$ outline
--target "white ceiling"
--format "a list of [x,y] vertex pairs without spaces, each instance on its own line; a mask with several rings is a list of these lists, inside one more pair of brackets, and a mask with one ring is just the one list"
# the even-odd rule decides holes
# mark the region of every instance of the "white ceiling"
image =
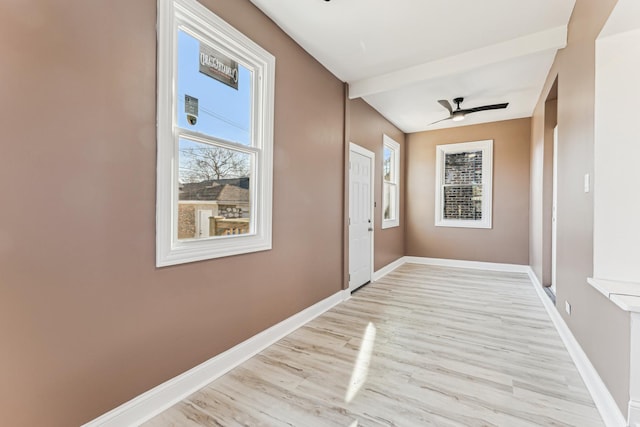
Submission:
[[[363,99],[404,132],[412,132],[531,116],[556,51],[566,45],[566,27],[576,0],[330,0],[250,0],[314,57],[341,80],[349,83],[349,97]],[[431,122],[447,117],[449,113],[437,103],[438,99],[452,99],[459,96],[466,98],[461,108],[469,108],[489,104],[509,102],[508,109],[473,113],[460,122],[446,121],[430,126]]]

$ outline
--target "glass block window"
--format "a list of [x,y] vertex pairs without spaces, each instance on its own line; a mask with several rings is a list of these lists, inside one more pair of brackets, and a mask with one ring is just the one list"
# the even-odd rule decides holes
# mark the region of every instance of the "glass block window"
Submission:
[[445,154],[445,164],[443,192],[444,203],[443,216],[446,219],[482,220],[482,150],[477,151]]
[[472,142],[437,146],[437,163],[436,222],[436,226],[468,227],[479,228],[491,228],[491,193],[492,141],[478,141]]

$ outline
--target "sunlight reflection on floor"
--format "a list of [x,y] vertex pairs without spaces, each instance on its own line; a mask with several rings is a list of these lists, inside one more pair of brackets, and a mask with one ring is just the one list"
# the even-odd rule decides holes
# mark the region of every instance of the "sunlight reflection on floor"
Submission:
[[[367,325],[356,361],[345,397],[345,402],[347,403],[351,402],[365,382],[367,378],[371,357],[376,335],[376,329],[373,323],[371,322]],[[357,426],[357,420],[354,425]]]

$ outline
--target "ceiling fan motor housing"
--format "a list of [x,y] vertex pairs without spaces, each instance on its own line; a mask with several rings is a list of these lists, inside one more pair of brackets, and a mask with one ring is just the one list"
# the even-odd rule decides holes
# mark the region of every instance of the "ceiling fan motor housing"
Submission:
[[460,108],[460,104],[464,101],[464,97],[458,97],[453,99],[453,101],[456,105],[456,109],[454,111],[448,100],[438,100],[438,103],[444,107],[450,113],[449,117],[437,121],[430,124],[434,124],[446,120],[459,121],[463,120],[467,114],[474,113],[482,111],[501,109],[507,108],[508,103],[488,105],[464,109]]

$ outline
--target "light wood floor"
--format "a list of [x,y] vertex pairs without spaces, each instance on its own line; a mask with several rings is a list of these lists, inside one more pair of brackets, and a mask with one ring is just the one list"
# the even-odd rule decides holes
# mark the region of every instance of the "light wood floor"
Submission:
[[355,293],[352,298],[329,311],[147,423],[149,427],[174,426],[347,426],[603,426],[602,421],[578,373],[526,275],[406,264],[387,276]]

